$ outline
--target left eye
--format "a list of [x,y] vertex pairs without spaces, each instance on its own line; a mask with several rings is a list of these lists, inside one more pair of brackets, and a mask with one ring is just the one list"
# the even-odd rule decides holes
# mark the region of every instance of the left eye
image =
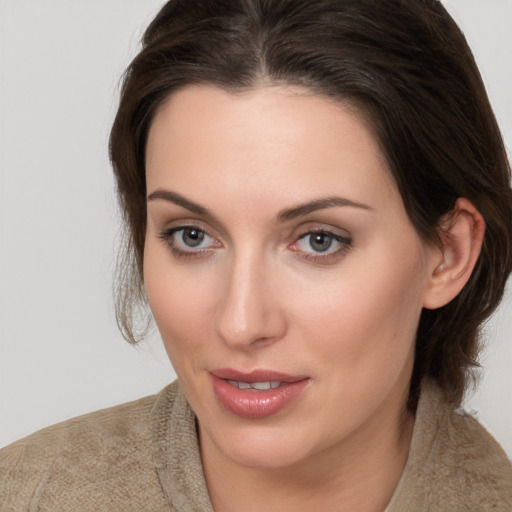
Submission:
[[212,237],[205,231],[193,226],[188,227],[180,227],[171,229],[166,231],[160,235],[160,238],[164,239],[175,252],[180,253],[190,253],[196,250],[207,249],[215,246],[215,239]]
[[327,231],[316,231],[306,233],[299,238],[295,245],[298,250],[307,253],[328,253],[330,254],[336,252],[346,246],[350,245],[350,240],[343,237]]
[[196,228],[191,227],[181,229],[175,232],[175,239],[183,243],[186,247],[195,248],[200,248],[204,243],[208,241],[209,236],[203,231]]

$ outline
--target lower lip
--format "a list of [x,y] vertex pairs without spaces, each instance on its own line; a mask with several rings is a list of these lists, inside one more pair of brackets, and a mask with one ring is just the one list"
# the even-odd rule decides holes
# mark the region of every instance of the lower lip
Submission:
[[257,419],[267,417],[277,413],[285,408],[293,402],[305,389],[308,386],[310,379],[306,378],[296,382],[285,383],[277,388],[260,391],[241,390],[237,387],[232,385],[225,380],[212,375],[213,387],[215,393],[218,399],[225,409],[234,414],[241,417],[251,419]]

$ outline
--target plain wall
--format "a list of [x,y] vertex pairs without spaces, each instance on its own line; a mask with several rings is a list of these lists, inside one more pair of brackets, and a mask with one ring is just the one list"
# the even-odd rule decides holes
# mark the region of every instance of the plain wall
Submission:
[[[119,229],[112,175],[107,158],[107,140],[118,97],[119,76],[137,50],[142,30],[163,2],[155,0],[0,0],[0,447],[35,430],[73,416],[154,393],[175,377],[156,333],[146,342],[134,348],[122,340],[114,321],[111,288]],[[509,150],[512,146],[512,30],[512,2],[508,0],[446,0],[446,5],[465,31],[483,75]],[[512,298],[510,291],[501,309],[486,329],[487,348],[481,361],[486,371],[479,390],[466,404],[495,435],[512,458],[512,371]]]

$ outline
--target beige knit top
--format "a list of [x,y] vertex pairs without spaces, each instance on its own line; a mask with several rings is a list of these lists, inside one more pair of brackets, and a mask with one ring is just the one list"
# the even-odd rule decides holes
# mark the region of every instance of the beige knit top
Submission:
[[[212,511],[201,463],[194,415],[185,398],[178,383],[174,382],[157,395],[79,417],[45,429],[0,450],[0,511],[95,511],[160,511],[201,512]],[[512,511],[512,466],[497,443],[472,416],[452,412],[435,386],[427,383],[423,386],[417,413],[410,453],[404,472],[386,512],[450,511]]]

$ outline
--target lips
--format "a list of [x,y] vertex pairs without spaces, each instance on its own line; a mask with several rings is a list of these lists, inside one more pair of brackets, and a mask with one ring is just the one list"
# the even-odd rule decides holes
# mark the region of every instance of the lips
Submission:
[[214,369],[210,373],[215,395],[223,407],[228,411],[240,417],[251,419],[263,418],[277,413],[284,409],[299,398],[310,382],[310,378],[302,375],[295,376],[278,372],[263,370],[257,370],[247,373],[228,368]]

